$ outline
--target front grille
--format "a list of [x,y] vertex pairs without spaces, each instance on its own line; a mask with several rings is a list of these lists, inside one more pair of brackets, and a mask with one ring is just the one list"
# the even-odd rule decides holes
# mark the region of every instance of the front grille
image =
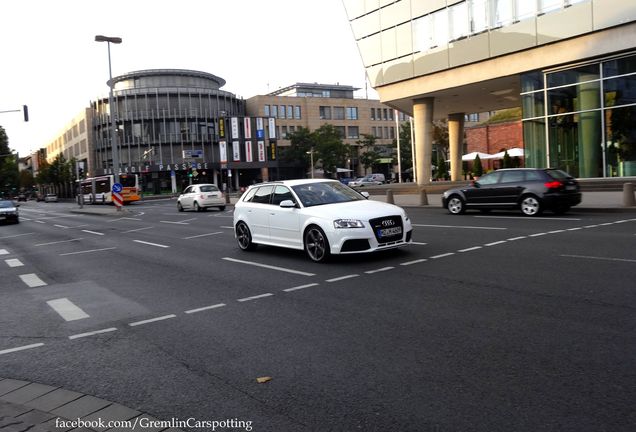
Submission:
[[387,216],[380,218],[372,219],[369,221],[373,230],[376,239],[380,245],[401,240],[403,237],[403,226],[401,216]]

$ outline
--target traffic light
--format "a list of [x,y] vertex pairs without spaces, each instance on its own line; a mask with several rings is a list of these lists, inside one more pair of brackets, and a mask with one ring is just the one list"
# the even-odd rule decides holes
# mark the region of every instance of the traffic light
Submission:
[[28,108],[28,106],[27,105],[23,105],[23,109],[24,121],[27,122],[29,121]]
[[193,175],[192,170],[188,170],[187,175],[187,176],[191,178],[192,176],[193,178]]

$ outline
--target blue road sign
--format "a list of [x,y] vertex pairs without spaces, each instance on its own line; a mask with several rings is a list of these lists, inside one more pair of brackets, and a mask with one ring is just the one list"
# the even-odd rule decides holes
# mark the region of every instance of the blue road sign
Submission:
[[116,193],[120,193],[121,192],[123,188],[121,184],[119,183],[114,183],[112,187],[112,192]]

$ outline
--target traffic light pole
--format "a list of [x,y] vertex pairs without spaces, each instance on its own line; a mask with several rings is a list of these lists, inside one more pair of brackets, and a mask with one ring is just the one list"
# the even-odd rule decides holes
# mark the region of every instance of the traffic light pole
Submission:
[[83,208],[83,193],[81,184],[79,163],[80,162],[76,161],[76,168],[77,188],[79,209]]

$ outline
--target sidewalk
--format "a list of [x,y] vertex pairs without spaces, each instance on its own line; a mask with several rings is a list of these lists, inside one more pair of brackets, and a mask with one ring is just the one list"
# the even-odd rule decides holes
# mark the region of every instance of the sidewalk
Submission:
[[[154,432],[180,432],[180,429],[170,428],[168,420],[156,425],[158,420],[145,413],[105,400],[81,393],[41,384],[0,377],[0,432],[60,432],[74,430],[102,432],[130,431],[134,429],[128,425],[136,425],[141,430]],[[84,423],[79,424],[78,419]]]
[[[636,206],[628,207],[623,207],[623,193],[619,191],[604,191],[600,192],[583,192],[582,203],[572,208],[572,212],[632,212],[636,213]],[[124,206],[119,212],[113,205],[84,205],[82,209],[75,205],[70,211],[74,213],[100,215],[116,217],[132,217],[136,211],[136,205]],[[441,208],[441,194],[437,193],[427,193],[428,205],[421,205],[421,195],[412,193],[393,193],[393,200],[396,205],[404,207],[437,208]],[[144,201],[166,201],[174,204],[176,213],[176,198],[164,196],[162,197],[145,198]],[[385,192],[381,194],[371,194],[368,199],[387,202],[387,195]],[[237,201],[239,197],[233,194],[230,198],[230,205],[234,205]]]

